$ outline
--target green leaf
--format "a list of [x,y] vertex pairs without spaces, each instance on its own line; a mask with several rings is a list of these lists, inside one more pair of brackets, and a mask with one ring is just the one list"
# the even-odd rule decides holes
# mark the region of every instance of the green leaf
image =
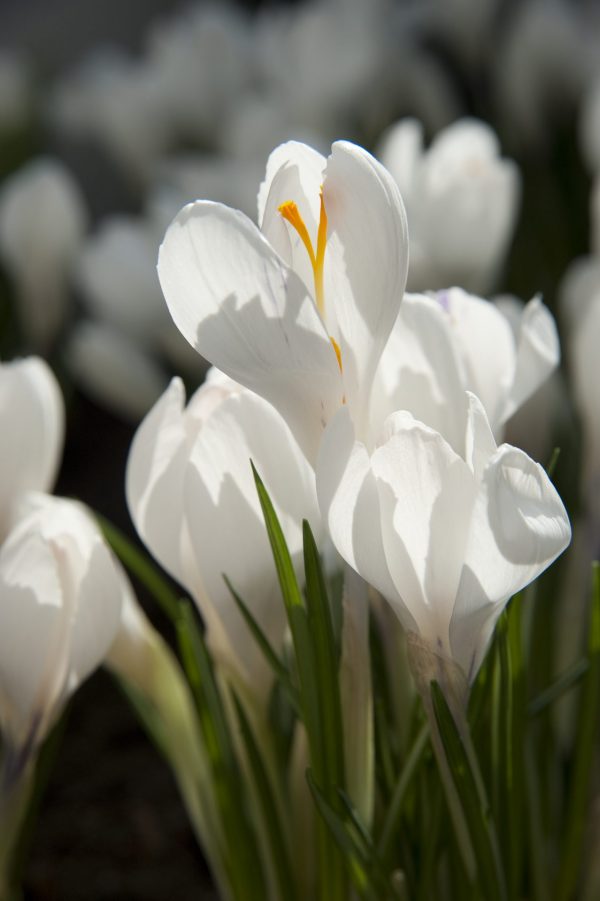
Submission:
[[215,794],[222,821],[222,831],[228,844],[223,853],[226,871],[232,888],[233,896],[238,901],[262,901],[266,896],[266,885],[255,834],[247,814],[247,796],[226,713],[209,654],[189,601],[179,601],[180,616],[177,625],[177,633],[184,666],[194,697],[214,782]]
[[434,714],[443,747],[467,828],[476,862],[479,889],[487,901],[505,901],[506,897],[505,879],[498,851],[494,825],[491,816],[489,805],[483,791],[480,774],[475,770],[476,762],[464,746],[463,741],[440,686],[435,681],[431,683],[431,695]]
[[255,640],[259,646],[274,674],[280,681],[294,709],[299,711],[300,700],[297,689],[292,683],[289,672],[276,653],[247,605],[233,587],[225,574],[224,579],[229,590]]
[[399,774],[385,818],[379,842],[378,851],[380,858],[386,862],[390,855],[392,844],[397,832],[402,815],[405,798],[419,764],[427,747],[429,738],[429,727],[426,722],[421,729],[412,746],[409,754]]
[[339,687],[339,665],[329,602],[318,551],[309,525],[306,519],[303,523],[304,557],[306,580],[306,596],[308,623],[315,652],[316,677],[320,690],[319,713],[323,738],[323,786],[332,804],[338,788],[344,787],[344,760],[343,756],[344,738]]
[[235,706],[248,762],[259,802],[260,809],[269,845],[269,856],[278,890],[278,897],[284,901],[295,901],[297,894],[295,888],[293,871],[289,854],[289,849],[286,839],[286,831],[283,827],[270,780],[263,763],[261,755],[252,730],[239,699],[234,695]]
[[179,596],[158,569],[145,554],[138,549],[121,531],[100,514],[94,511],[96,519],[107,542],[129,572],[133,574],[148,590],[170,620],[176,625],[179,617],[179,610],[178,606]]
[[372,844],[368,839],[362,827],[357,828],[351,817],[345,817],[332,807],[315,781],[310,769],[307,773],[307,780],[320,815],[341,851],[353,884],[360,897],[372,901],[386,901],[400,897],[392,884],[386,877],[380,862],[377,857]]
[[302,596],[296,577],[290,554],[278,519],[267,491],[253,463],[251,462],[256,487],[264,518],[284,601],[289,619],[293,608],[304,608]]
[[583,841],[590,801],[590,779],[600,719],[600,564],[593,563],[593,592],[590,615],[590,626],[588,644],[588,655],[589,667],[582,687],[574,747],[575,753],[572,776],[570,781],[560,869],[555,892],[556,901],[567,901],[575,897],[581,869]]
[[545,711],[553,704],[560,699],[569,691],[578,685],[589,670],[589,661],[586,659],[580,659],[569,667],[553,682],[542,692],[529,703],[528,709],[528,713],[531,718],[535,718]]

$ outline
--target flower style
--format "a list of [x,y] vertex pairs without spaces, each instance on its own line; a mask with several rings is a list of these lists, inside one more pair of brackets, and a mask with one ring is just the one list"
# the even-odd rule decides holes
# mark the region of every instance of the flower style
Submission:
[[338,141],[327,160],[311,148],[292,142],[273,151],[259,195],[259,229],[241,213],[218,204],[200,200],[183,208],[168,230],[160,250],[158,269],[163,292],[176,325],[191,344],[223,372],[269,401],[284,417],[310,462],[314,462],[323,430],[340,405],[348,404],[358,429],[367,428],[369,399],[376,367],[398,313],[406,279],[408,252],[406,217],[397,186],[387,171],[363,149]]
[[30,490],[47,491],[52,488],[59,465],[64,437],[64,405],[58,384],[50,368],[42,359],[35,357],[0,364],[0,421],[2,425],[2,439],[0,443],[0,544],[8,532],[16,501],[21,493]]
[[405,119],[392,126],[382,141],[378,155],[397,181],[406,205],[409,224],[411,261],[408,276],[408,288],[413,291],[429,290],[459,284],[475,292],[488,292],[504,257],[514,228],[520,193],[519,171],[512,161],[500,157],[498,140],[492,129],[484,123],[473,119],[461,119],[439,133],[427,151],[423,150],[423,127],[416,119]]
[[227,575],[273,645],[280,646],[285,629],[285,614],[250,466],[251,458],[262,476],[279,515],[292,554],[300,568],[302,544],[301,521],[307,517],[319,537],[321,532],[314,482],[314,474],[280,416],[267,402],[213,370],[207,382],[194,394],[186,409],[183,383],[176,378],[139,427],[132,446],[127,469],[127,495],[129,508],[139,535],[166,570],[188,590],[199,607],[207,627],[207,639],[215,656],[231,675],[242,680],[256,698],[265,700],[273,675],[247,627],[222,576]]
[[21,514],[0,549],[0,603],[2,622],[0,633],[0,722],[6,742],[17,752],[30,753],[41,741],[59,714],[68,698],[103,660],[117,633],[120,624],[123,577],[92,518],[81,503],[30,492],[21,498]]
[[377,371],[371,411],[372,431],[376,436],[387,415],[397,410],[409,410],[415,417],[441,433],[458,452],[463,443],[464,423],[459,411],[464,410],[464,391],[468,390],[476,394],[482,403],[496,438],[501,439],[507,421],[549,376],[559,363],[560,350],[556,326],[552,316],[539,298],[534,298],[519,312],[515,335],[507,317],[493,304],[455,287],[430,295],[405,295],[398,317]]
[[531,581],[563,551],[570,539],[570,527],[565,508],[543,469],[520,450],[506,445],[497,447],[481,402],[469,393],[463,443],[459,453],[441,435],[402,410],[391,415],[385,424],[382,442],[371,455],[357,438],[348,410],[340,410],[325,432],[317,467],[317,487],[320,507],[333,541],[343,558],[386,597],[408,632],[417,634],[439,657],[456,662],[471,683],[480,665],[496,621],[509,598]]

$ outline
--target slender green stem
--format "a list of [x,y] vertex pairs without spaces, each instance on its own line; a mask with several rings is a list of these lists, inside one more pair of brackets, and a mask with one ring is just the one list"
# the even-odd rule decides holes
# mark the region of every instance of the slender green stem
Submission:
[[414,742],[408,757],[399,775],[385,819],[379,843],[378,852],[381,859],[385,861],[390,853],[392,841],[397,830],[406,794],[419,763],[427,746],[429,735],[429,725],[425,723]]
[[35,782],[35,761],[31,759],[15,773],[12,769],[13,756],[9,752],[5,755],[0,776],[0,901],[12,901],[19,896],[19,887],[16,883],[16,875],[14,871],[14,857],[17,852],[22,830],[25,824]]

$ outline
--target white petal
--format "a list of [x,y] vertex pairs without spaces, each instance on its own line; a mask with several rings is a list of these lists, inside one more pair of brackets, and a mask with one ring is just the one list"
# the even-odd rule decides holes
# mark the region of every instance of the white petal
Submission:
[[511,328],[505,318],[490,302],[469,294],[456,287],[436,295],[447,314],[459,352],[465,365],[466,381],[465,387],[477,395],[482,402],[493,430],[497,429],[503,422],[505,403],[515,377],[516,359],[515,344]]
[[377,373],[377,385],[371,401],[373,429],[377,435],[376,423],[380,423],[392,412],[405,409],[411,412],[415,418],[440,432],[458,454],[464,454],[465,416],[466,407],[464,386],[466,379],[464,366],[457,352],[448,316],[438,301],[426,296],[406,294],[403,300],[397,320],[381,358]]
[[372,472],[368,453],[364,445],[356,440],[354,427],[347,407],[343,407],[333,419],[324,434],[317,463],[317,489],[320,509],[335,547],[346,562],[390,601],[397,604],[401,602],[390,576],[385,556],[381,531],[381,516],[375,480]]
[[466,464],[450,447],[439,434],[413,419],[408,413],[396,413],[388,420],[387,429],[391,436],[372,456],[372,468],[376,478],[381,510],[381,520],[386,559],[396,589],[425,639],[445,652],[449,652],[448,628],[462,565],[470,515],[475,493],[475,482]]
[[264,397],[277,408],[289,424],[308,457],[314,459],[322,429],[343,398],[343,389],[336,355],[313,302],[300,278],[286,266],[251,222],[242,214],[217,204],[199,202],[188,206],[178,215],[168,230],[159,254],[159,275],[168,306],[177,325],[187,339],[200,353],[232,378]]
[[250,465],[251,458],[262,477],[279,516],[292,555],[299,561],[302,543],[301,530],[302,518],[309,519],[319,539],[320,521],[316,506],[314,476],[284,422],[274,409],[259,397],[243,391],[224,400],[204,425],[194,444],[185,483],[185,506],[193,552],[202,581],[202,593],[195,593],[208,625],[208,637],[212,647],[233,668],[241,672],[259,694],[271,683],[271,675],[260,650],[251,636],[223,579],[226,574],[274,646],[281,646],[286,617]]
[[496,443],[484,408],[480,400],[473,393],[467,392],[467,419],[465,443],[465,458],[477,481],[481,481],[485,468],[497,449]]
[[53,649],[58,645],[63,627],[62,590],[53,553],[45,540],[35,531],[18,528],[13,531],[0,550],[0,611],[2,622],[0,633],[0,720],[8,738],[17,744],[24,739],[36,715],[40,717],[39,700],[43,686],[55,677],[52,668]]
[[[539,575],[568,545],[571,535],[569,519],[561,500],[543,468],[518,449],[503,444],[489,462],[474,508],[465,555],[465,564],[458,591],[451,629],[452,653],[468,674],[475,672],[481,660],[489,633],[484,627],[490,616],[495,619],[508,599]],[[472,625],[473,620],[483,629],[482,637],[478,636]]]
[[44,361],[36,357],[29,358],[0,365],[0,420],[2,424],[2,439],[0,443],[0,542],[4,536],[8,527],[11,506],[14,500],[21,492],[29,490],[50,490],[53,486],[59,465],[64,437],[64,405],[58,384],[51,370]]
[[128,459],[126,473],[126,494],[129,511],[140,537],[165,569],[180,582],[186,581],[182,566],[181,532],[183,524],[183,480],[189,452],[186,427],[183,416],[185,401],[185,390],[180,378],[174,378],[168,388],[140,425],[134,437]]
[[[329,306],[333,308],[336,330],[330,329],[340,344],[347,398],[358,417],[365,417],[375,369],[397,316],[405,286],[408,266],[408,238],[406,216],[398,187],[389,173],[367,151],[346,142],[336,142],[327,163],[323,193],[328,222],[328,237],[324,268],[325,314],[329,325],[330,321]],[[357,417],[357,428],[361,429],[364,424]]]
[[534,298],[524,307],[517,340],[517,353],[514,380],[503,413],[503,421],[505,421],[544,383],[560,362],[560,346],[556,324],[552,315],[540,298]]
[[[267,164],[265,178],[260,187],[258,195],[258,222],[261,229],[269,238],[270,222],[280,204],[290,200],[296,202],[310,234],[316,233],[319,217],[319,193],[322,183],[326,159],[312,147],[296,141],[290,141],[279,146],[270,154]],[[286,173],[286,179],[281,178],[282,172]],[[293,193],[287,191],[288,186]]]

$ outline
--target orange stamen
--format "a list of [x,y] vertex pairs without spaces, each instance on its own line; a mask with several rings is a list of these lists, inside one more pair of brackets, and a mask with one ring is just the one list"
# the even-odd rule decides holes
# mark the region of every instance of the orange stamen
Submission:
[[330,336],[330,340],[332,345],[335,352],[339,367],[341,373],[343,373],[343,369],[342,360],[341,350],[338,343],[334,338]]
[[312,243],[305,224],[302,218],[295,202],[290,200],[280,205],[278,209],[283,218],[287,220],[293,227],[296,231],[301,239],[308,253],[314,272],[316,265],[316,261]]

